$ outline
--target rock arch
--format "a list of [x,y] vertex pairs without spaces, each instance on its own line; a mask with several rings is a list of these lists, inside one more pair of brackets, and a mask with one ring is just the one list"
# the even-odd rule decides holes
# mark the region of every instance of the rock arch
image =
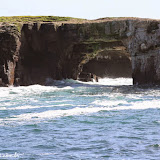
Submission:
[[[136,84],[160,84],[160,22],[156,20],[142,19],[136,19],[132,18],[134,19],[122,20],[111,20],[106,22],[92,23],[91,23],[84,27],[84,30],[80,28],[81,30],[80,34],[83,39],[82,41],[87,45],[88,42],[92,44],[93,43],[98,43],[99,48],[97,49],[101,50],[106,49],[110,44],[119,42],[123,44],[126,48],[127,52],[129,53],[131,57],[132,67],[132,73],[133,83]],[[84,58],[81,63],[85,63],[85,61],[88,61],[93,54],[91,53],[89,58]]]
[[[128,18],[108,18],[92,21],[78,22],[65,22],[59,23],[55,22],[49,23],[27,23],[22,25],[21,32],[18,32],[18,27],[8,24],[0,24],[0,55],[5,55],[9,53],[10,57],[4,56],[2,57],[0,66],[1,70],[0,78],[10,85],[14,83],[14,79],[20,79],[20,85],[41,84],[45,84],[45,78],[59,79],[72,78],[77,79],[79,74],[82,70],[83,65],[96,57],[98,53],[118,47],[123,46],[130,55],[132,63],[132,76],[134,84],[160,84],[160,21],[148,19]],[[7,43],[12,41],[15,43],[10,43],[10,46],[7,46]],[[12,81],[10,81],[10,77],[12,77]],[[13,73],[12,76],[8,73]],[[4,70],[8,67],[7,71]],[[11,63],[5,63],[9,61]],[[5,78],[8,77],[8,80]]]
[[83,65],[82,73],[80,74],[80,78],[82,74],[87,73],[91,73],[99,77],[104,78],[106,77],[111,78],[121,78],[119,77],[127,78],[131,78],[132,76],[131,55],[126,51],[126,49],[123,44],[119,44],[121,45],[115,46],[112,48],[107,49],[107,48],[102,51],[98,53],[96,57],[90,60],[90,61]]

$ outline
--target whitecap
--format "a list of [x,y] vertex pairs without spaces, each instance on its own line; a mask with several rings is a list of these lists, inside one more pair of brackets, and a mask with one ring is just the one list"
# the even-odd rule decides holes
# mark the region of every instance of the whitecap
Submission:
[[115,86],[120,85],[132,85],[133,83],[133,79],[131,78],[103,78],[98,80],[100,81],[98,82],[99,84],[108,85],[117,85]]
[[117,100],[113,101],[115,100],[112,101],[108,100],[110,101],[105,100],[101,101],[99,100],[94,101],[92,104],[94,104],[100,106],[106,106],[110,107],[113,106],[113,107],[109,109],[114,110],[141,110],[153,108],[160,108],[160,104],[159,100],[145,101],[141,101],[129,102],[131,103],[122,100],[116,101]]
[[50,110],[38,113],[31,113],[23,114],[16,116],[11,116],[15,118],[12,118],[9,120],[19,121],[34,120],[45,119],[49,119],[66,116],[82,115],[99,112],[102,111],[113,111],[130,110],[140,110],[151,109],[160,108],[160,105],[158,101],[154,101],[150,102],[148,101],[144,101],[146,102],[137,102],[139,103],[129,105],[125,106],[125,105],[114,107],[91,107],[93,106],[87,107],[83,107],[85,108],[78,107],[70,109],[62,110]]
[[95,82],[85,82],[77,81],[77,82],[85,84],[90,84],[103,85],[107,85],[111,86],[109,85],[113,86],[128,85],[133,85],[133,79],[131,78],[100,78],[98,82],[93,81]]
[[120,104],[127,104],[129,103],[124,100],[118,100],[120,101],[112,100],[102,100],[104,101],[100,100],[95,100],[95,101],[91,103],[93,104],[103,106],[116,106]]

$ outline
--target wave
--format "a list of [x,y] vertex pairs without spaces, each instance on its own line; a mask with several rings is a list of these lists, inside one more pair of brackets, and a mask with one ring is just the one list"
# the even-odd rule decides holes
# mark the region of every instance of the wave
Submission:
[[105,85],[111,85],[115,86],[124,85],[132,85],[133,83],[133,79],[131,78],[102,78],[101,80],[100,78],[98,84]]
[[95,106],[99,105],[100,106],[106,106],[111,107],[106,109],[109,110],[140,110],[151,109],[160,108],[160,105],[159,100],[155,100],[149,101],[149,100],[147,101],[138,101],[134,102],[120,101],[95,101],[92,103],[97,105]]
[[82,82],[77,80],[69,79],[63,80],[59,80],[53,81],[52,85],[50,86],[33,85],[29,86],[10,87],[1,87],[0,98],[1,99],[0,101],[2,101],[2,99],[6,99],[12,100],[16,98],[14,97],[22,97],[34,95],[38,95],[42,93],[47,93],[63,91],[68,90],[74,90],[76,86],[77,87],[93,87],[101,85],[122,85],[131,85],[132,83],[132,79],[128,78],[119,78],[115,79],[107,78],[103,78],[105,79],[100,79],[99,82]]
[[125,105],[123,104],[129,104],[124,100],[115,101],[111,100],[102,100],[104,101],[100,100],[94,100],[96,101],[92,102],[92,104],[103,106],[116,106],[121,104]]
[[[7,120],[6,122],[11,121],[18,121],[16,122],[25,121],[34,121],[38,120],[51,119],[55,118],[68,116],[83,115],[95,113],[102,111],[114,111],[133,110],[139,110],[154,109],[158,109],[160,108],[160,104],[158,100],[155,100],[151,101],[139,102],[133,103],[129,103],[121,101],[117,102],[114,103],[114,102],[107,104],[107,101],[104,101],[103,104],[103,106],[105,102],[107,106],[100,107],[97,106],[98,104],[101,106],[102,104],[102,103],[98,103],[98,101],[96,101],[93,103],[91,104],[96,104],[96,106],[91,105],[89,106],[91,107],[76,107],[71,109],[55,110],[50,110],[38,113],[27,113],[14,116],[11,117],[13,118],[0,119],[1,122]],[[22,109],[30,109],[30,107],[28,106],[26,106]],[[31,106],[31,108],[35,108],[33,107]],[[64,104],[67,105],[69,104]],[[19,109],[21,108],[16,108]],[[120,106],[117,106],[118,105]]]
[[58,80],[52,80],[52,83],[49,83],[56,86],[61,85],[70,85],[79,84],[83,84],[98,85],[111,85],[115,86],[120,85],[132,85],[133,83],[133,79],[131,78],[101,78],[100,77],[99,82],[84,82],[77,80],[70,79]]
[[64,90],[70,90],[74,89],[70,86],[65,86],[62,88],[55,86],[48,86],[34,85],[30,85],[32,86],[27,86],[11,87],[2,87],[1,90],[0,94],[0,98],[11,98],[17,96],[17,94],[21,96],[24,96],[32,94],[39,94],[45,92],[52,92]]

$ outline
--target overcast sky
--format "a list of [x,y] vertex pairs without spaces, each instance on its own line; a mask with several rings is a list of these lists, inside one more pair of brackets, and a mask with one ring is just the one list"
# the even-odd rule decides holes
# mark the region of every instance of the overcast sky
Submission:
[[78,18],[93,19],[105,17],[134,17],[151,18],[160,19],[160,0],[0,0],[0,16],[8,16],[29,15],[43,15],[64,16],[76,17]]

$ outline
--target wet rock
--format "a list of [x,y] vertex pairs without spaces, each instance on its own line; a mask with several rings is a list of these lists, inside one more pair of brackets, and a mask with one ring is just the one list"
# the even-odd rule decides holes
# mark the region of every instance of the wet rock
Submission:
[[78,80],[86,82],[92,81],[90,82],[98,82],[99,77],[94,74],[85,72],[81,72],[78,78]]

